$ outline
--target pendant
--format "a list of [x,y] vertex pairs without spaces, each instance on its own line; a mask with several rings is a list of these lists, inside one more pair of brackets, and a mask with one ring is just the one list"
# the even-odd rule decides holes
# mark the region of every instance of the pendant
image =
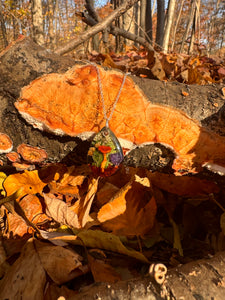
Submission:
[[95,135],[91,143],[88,153],[88,162],[91,168],[92,172],[98,176],[105,177],[110,176],[116,172],[120,164],[123,160],[124,156],[123,157],[123,152],[120,144],[117,138],[113,132],[109,128],[105,126]]

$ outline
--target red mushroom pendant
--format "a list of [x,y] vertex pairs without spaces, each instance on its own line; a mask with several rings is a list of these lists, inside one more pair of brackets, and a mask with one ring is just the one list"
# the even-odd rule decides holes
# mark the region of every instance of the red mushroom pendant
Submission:
[[91,143],[88,153],[88,162],[91,168],[92,172],[98,176],[105,177],[110,176],[115,173],[123,159],[124,158],[122,149],[120,144],[114,133],[107,127],[103,127],[94,137]]

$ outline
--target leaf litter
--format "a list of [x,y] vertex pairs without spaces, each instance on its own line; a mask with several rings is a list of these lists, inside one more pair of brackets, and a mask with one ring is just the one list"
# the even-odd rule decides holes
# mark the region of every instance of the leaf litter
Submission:
[[[190,197],[198,195],[200,204],[205,203],[205,199],[210,191],[218,193],[218,186],[198,178],[195,183],[192,178],[182,176],[178,177],[168,174],[152,173],[144,169],[121,167],[116,174],[108,178],[94,178],[87,166],[76,166],[70,167],[60,164],[51,164],[38,170],[19,172],[8,176],[1,172],[0,180],[2,199],[1,214],[6,226],[2,230],[2,239],[5,252],[1,261],[2,280],[0,281],[1,297],[13,299],[19,294],[32,299],[43,299],[44,295],[77,293],[80,288],[78,278],[87,276],[87,285],[91,274],[93,282],[112,282],[133,277],[144,272],[156,255],[171,245],[171,259],[166,262],[173,266],[184,261],[183,237],[180,225],[174,213],[180,201],[180,197]],[[8,248],[15,249],[20,240],[21,244],[18,250],[7,251]],[[176,260],[172,259],[172,249],[176,250]],[[224,224],[221,220],[221,231],[224,232]],[[12,290],[10,282],[15,282]],[[188,194],[188,186],[192,189]],[[167,194],[174,195],[167,198]],[[48,289],[44,288],[48,282]],[[74,286],[71,291],[71,282]]]

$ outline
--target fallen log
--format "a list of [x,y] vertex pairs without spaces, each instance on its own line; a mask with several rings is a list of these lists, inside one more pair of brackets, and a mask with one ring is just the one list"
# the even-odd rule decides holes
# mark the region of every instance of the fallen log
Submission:
[[[19,96],[21,89],[36,78],[48,73],[63,73],[78,62],[69,57],[62,57],[53,53],[34,43],[31,39],[22,37],[0,54],[0,70],[1,74],[0,91],[1,102],[0,119],[1,131],[9,135],[13,141],[14,146],[14,150],[22,143],[29,144],[43,148],[48,152],[50,161],[81,161],[85,162],[88,146],[88,142],[84,142],[80,144],[80,140],[69,136],[58,136],[35,129],[24,121],[18,113],[14,105]],[[220,91],[221,87],[212,85],[206,86],[199,86],[195,85],[189,86],[178,83],[165,83],[150,79],[131,76],[135,83],[142,89],[149,100],[153,103],[165,104],[182,110],[192,118],[205,123],[203,124],[214,128],[220,119],[218,111],[223,107],[224,100]],[[168,157],[172,157],[166,164],[166,166],[171,166],[171,161],[174,157],[174,153],[160,144],[156,148],[150,145],[148,149],[143,148],[140,152],[144,153],[145,158],[147,153],[156,153],[157,159],[150,162],[143,159],[143,156],[136,157],[135,160],[133,155],[126,159],[125,163],[137,166],[141,164],[154,168],[158,164],[159,158],[158,151],[163,158]],[[189,96],[184,97],[182,91],[188,89]],[[165,164],[156,168],[158,170],[165,167]],[[76,147],[76,152],[71,151]],[[4,156],[1,158],[6,162]],[[79,147],[76,146],[79,142]]]

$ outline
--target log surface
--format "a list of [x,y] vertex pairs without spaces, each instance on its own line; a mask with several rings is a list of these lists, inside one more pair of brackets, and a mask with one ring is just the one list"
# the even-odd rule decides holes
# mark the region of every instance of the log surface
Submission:
[[[68,56],[62,57],[49,51],[42,47],[35,44],[30,38],[22,38],[16,42],[0,54],[0,72],[1,76],[0,87],[0,121],[1,131],[9,135],[14,142],[14,151],[19,144],[24,143],[43,148],[48,152],[50,161],[62,161],[85,162],[86,154],[89,145],[86,141],[81,143],[79,139],[66,136],[61,137],[35,129],[24,120],[18,113],[13,104],[19,96],[22,87],[27,85],[36,78],[48,73],[60,73],[64,72],[74,65],[81,62],[76,61]],[[194,85],[188,86],[177,82],[165,83],[155,80],[133,76],[132,77],[136,84],[141,88],[152,103],[165,104],[182,110],[191,117],[203,123],[203,125],[216,130],[223,134],[221,123],[223,111],[224,100],[221,91],[221,86],[216,85],[200,86]],[[125,164],[129,164],[134,166],[145,165],[152,167],[158,164],[158,153],[164,157],[169,156],[173,157],[173,153],[159,145],[155,147],[149,146],[142,151],[144,155],[134,156],[134,153],[126,158]],[[150,153],[153,158],[152,152],[157,154],[157,159],[147,163],[143,158]],[[182,96],[182,90],[190,94],[186,97]],[[156,168],[158,170],[165,167],[164,165]],[[1,157],[5,163],[6,161],[3,154]],[[167,161],[166,166],[171,165]]]

